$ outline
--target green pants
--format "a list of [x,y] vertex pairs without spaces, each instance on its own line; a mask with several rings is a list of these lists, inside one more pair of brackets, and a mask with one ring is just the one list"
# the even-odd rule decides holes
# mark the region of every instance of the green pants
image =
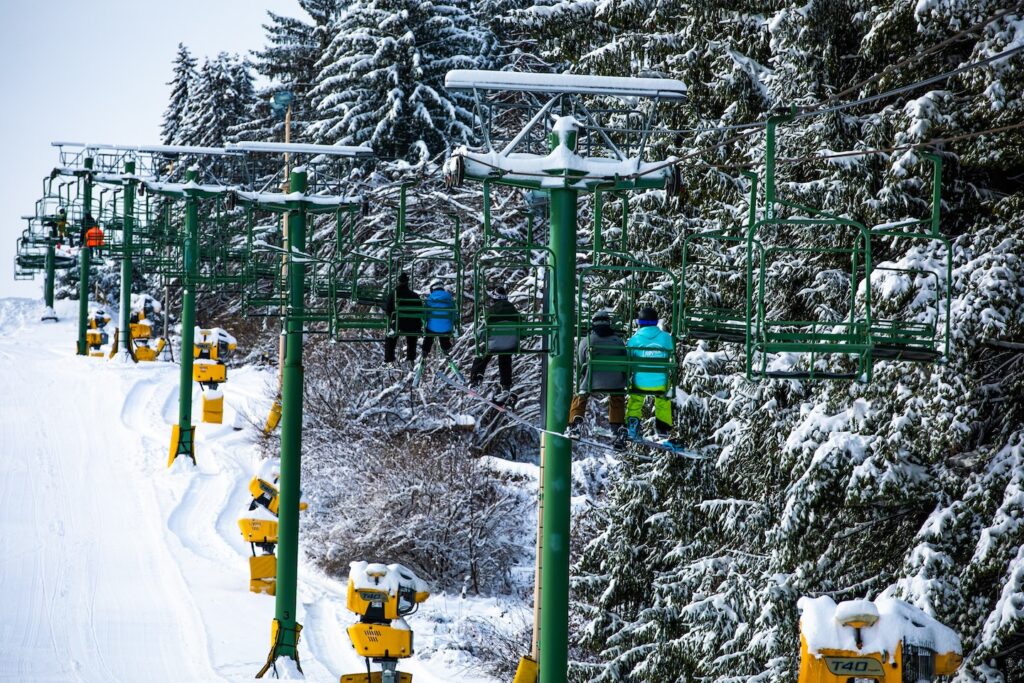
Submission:
[[[655,416],[657,420],[670,428],[673,424],[672,413],[672,402],[669,398],[659,395],[654,395],[655,409]],[[645,394],[630,394],[627,401],[626,412],[627,419],[633,417],[640,418],[646,401],[649,395]]]

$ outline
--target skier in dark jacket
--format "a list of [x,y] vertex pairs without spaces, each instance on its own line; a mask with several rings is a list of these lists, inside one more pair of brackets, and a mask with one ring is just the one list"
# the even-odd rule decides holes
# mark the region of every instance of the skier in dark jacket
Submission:
[[568,433],[573,436],[580,436],[590,393],[601,393],[612,392],[608,401],[608,416],[610,425],[615,435],[615,447],[624,447],[627,434],[625,428],[625,392],[628,382],[626,366],[591,366],[589,360],[594,359],[609,360],[617,358],[626,359],[627,355],[625,343],[612,327],[611,315],[606,311],[600,311],[591,318],[591,330],[588,336],[579,340],[577,351],[577,363],[587,368],[578,393],[573,397],[570,409]]
[[490,301],[485,314],[486,346],[486,353],[475,358],[471,367],[470,380],[471,386],[479,385],[482,381],[488,365],[494,354],[498,357],[499,380],[503,395],[507,397],[511,391],[512,383],[512,354],[518,350],[519,337],[516,329],[503,328],[501,324],[518,324],[521,320],[521,316],[517,308],[508,299],[508,294],[504,287],[497,286],[489,294]]
[[402,313],[411,309],[420,309],[423,305],[421,297],[409,287],[409,275],[403,272],[398,279],[397,285],[387,296],[384,309],[388,319],[388,332],[384,342],[384,350],[385,362],[390,363],[396,360],[396,349],[400,335],[406,338],[406,360],[410,363],[415,362],[417,340],[422,328],[422,320],[419,313]]

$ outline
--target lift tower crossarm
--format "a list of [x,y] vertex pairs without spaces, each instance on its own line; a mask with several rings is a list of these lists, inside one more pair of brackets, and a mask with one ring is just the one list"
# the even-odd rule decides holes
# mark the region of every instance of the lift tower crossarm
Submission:
[[447,73],[444,84],[448,90],[465,91],[481,90],[559,94],[646,98],[680,102],[687,100],[687,86],[681,80],[654,78],[613,77],[568,74],[521,73],[505,71],[481,70],[452,70]]

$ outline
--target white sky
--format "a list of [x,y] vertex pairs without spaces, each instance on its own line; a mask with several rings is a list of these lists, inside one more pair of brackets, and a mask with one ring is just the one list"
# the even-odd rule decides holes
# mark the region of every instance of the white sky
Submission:
[[292,16],[303,15],[295,0],[0,0],[0,138],[4,155],[0,162],[0,296],[42,297],[42,276],[31,282],[13,281],[14,242],[25,226],[20,216],[30,214],[42,190],[42,179],[57,162],[56,150],[49,143],[55,140],[125,144],[158,143],[161,118],[168,99],[173,60],[179,42],[185,43],[196,57],[211,56],[220,51],[242,52],[263,47],[265,10]]

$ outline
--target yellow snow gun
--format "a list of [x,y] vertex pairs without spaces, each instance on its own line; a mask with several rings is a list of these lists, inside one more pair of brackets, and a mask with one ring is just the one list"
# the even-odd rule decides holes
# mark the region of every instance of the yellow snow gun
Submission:
[[219,424],[223,422],[224,399],[223,392],[216,390],[219,384],[226,382],[227,376],[227,368],[225,362],[235,350],[238,344],[235,338],[221,328],[196,328],[193,350],[194,357],[193,366],[193,379],[205,389],[202,398],[202,422]]
[[[276,558],[275,551],[278,540],[278,527],[279,491],[275,485],[257,476],[252,479],[248,487],[253,499],[249,509],[251,516],[243,517],[238,520],[239,527],[244,539],[249,542],[253,553],[249,559],[250,571],[250,592],[276,595]],[[300,501],[300,510],[308,509],[307,503]],[[257,555],[257,547],[262,551]]]
[[960,640],[956,633],[913,605],[893,598],[881,598],[875,601],[851,600],[837,604],[828,596],[814,598],[802,598],[798,603],[801,613],[801,658],[798,683],[847,683],[852,680],[878,683],[929,682],[954,674],[962,661]]
[[404,617],[412,614],[430,596],[426,584],[407,568],[398,564],[385,565],[377,563],[353,562],[350,566],[346,605],[348,609],[360,617],[359,621],[346,629],[357,653],[381,666],[382,671],[341,675],[340,683],[412,683],[412,674],[397,671],[398,660],[414,655],[413,634]]
[[109,337],[105,327],[111,320],[111,317],[106,313],[105,309],[95,309],[90,315],[88,319],[88,326],[86,332],[86,344],[89,350],[89,356],[94,357],[104,357],[105,355],[101,347],[109,342]]

